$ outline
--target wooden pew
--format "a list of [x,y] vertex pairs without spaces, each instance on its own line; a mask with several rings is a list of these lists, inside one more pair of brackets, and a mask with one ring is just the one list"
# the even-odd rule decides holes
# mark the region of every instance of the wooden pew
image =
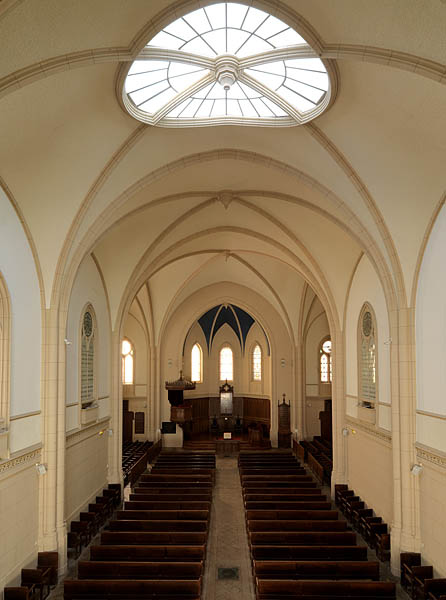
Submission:
[[406,578],[406,574],[410,571],[413,566],[421,566],[421,554],[414,552],[404,552],[400,554],[400,583],[403,588],[407,589],[410,583],[410,580]]
[[122,510],[116,512],[116,520],[139,520],[156,521],[160,520],[181,521],[191,520],[198,521],[205,521],[209,520],[209,510]]
[[261,545],[263,546],[268,545],[315,545],[356,545],[356,534],[353,532],[311,532],[307,531],[301,532],[295,531],[291,532],[283,531],[275,532],[249,532],[248,535],[250,546]]
[[[313,501],[309,502],[305,501],[299,501],[291,503],[294,510],[308,510],[315,511],[320,510],[324,511],[331,510],[331,502],[321,502]],[[281,505],[286,504],[285,502]]]
[[176,561],[185,562],[205,562],[206,546],[203,544],[195,546],[181,546],[177,545],[157,546],[150,545],[144,546],[90,546],[90,560],[99,561],[129,561],[134,562],[149,561],[162,562],[160,561],[172,562]]
[[318,511],[304,510],[246,510],[246,520],[283,520],[281,519],[290,520],[307,520],[311,521],[320,520],[325,520],[334,521],[338,519],[338,512],[334,510]]
[[36,596],[37,590],[33,587],[29,588],[25,586],[17,586],[15,587],[5,587],[3,591],[3,596],[4,600],[33,600]]
[[261,561],[253,560],[253,569],[256,576],[262,579],[318,579],[322,580],[327,579],[367,579],[379,581],[379,561],[373,561],[277,561]]
[[208,522],[205,520],[185,520],[181,521],[171,520],[126,520],[111,520],[109,523],[109,527],[110,531],[133,532],[206,532],[208,529]]
[[123,580],[111,581],[89,580],[66,580],[64,583],[64,600],[140,600],[146,598],[169,600],[200,600],[201,588],[201,580],[194,581],[182,580],[159,581],[159,580],[150,581],[145,580],[135,581]]
[[[179,493],[179,490],[186,489],[190,489],[192,494],[196,490],[201,490],[212,489],[212,482],[206,481],[194,482],[192,486],[191,483],[187,481],[175,481],[142,481],[138,483],[138,488],[149,489],[157,489],[161,490],[164,494],[166,489],[177,489],[176,493]],[[172,488],[172,484],[174,484],[176,488]]]
[[203,562],[123,562],[115,561],[111,562],[97,561],[78,561],[78,579],[106,579],[111,580],[122,579],[135,580],[133,579],[158,580],[179,580],[183,579],[190,580],[198,579],[202,576],[203,566]]
[[168,531],[164,532],[132,531],[105,531],[101,533],[100,543],[106,545],[161,545],[165,546],[170,544],[174,546],[183,545],[191,545],[193,546],[206,544],[207,538],[207,531],[199,532],[188,532]]
[[212,499],[212,488],[201,489],[187,488],[182,489],[174,488],[167,488],[163,489],[157,488],[139,488],[137,487],[132,490],[133,495],[158,496],[174,496],[181,497],[185,498],[191,496],[199,496],[201,500],[203,498]]
[[272,580],[256,578],[258,600],[278,600],[294,598],[301,600],[306,600],[316,598],[339,598],[353,600],[362,600],[367,597],[370,600],[394,600],[396,592],[395,584],[391,582],[366,582],[328,581],[283,580]]
[[[259,501],[253,502],[249,501],[245,501],[245,510],[294,510],[301,513],[307,507],[308,503],[302,500],[300,501],[288,501],[272,500],[265,501]],[[319,511],[321,512],[325,512],[331,508],[331,503],[326,501],[323,505],[327,507]],[[322,503],[311,501],[311,506],[319,505]],[[320,510],[317,507],[316,510]]]
[[311,521],[307,520],[248,520],[248,532],[274,532],[282,531],[293,532],[316,531],[321,532],[347,531],[347,524],[345,521],[337,520],[332,521],[326,520],[315,520]]
[[182,473],[156,473],[142,474],[138,484],[145,482],[167,482],[176,484],[180,482],[195,486],[197,483],[210,482],[212,481],[212,474],[203,474],[189,473],[185,474],[183,468]]
[[158,502],[205,502],[212,503],[212,492],[203,492],[205,493],[189,494],[156,494],[132,493],[128,496],[130,501]]
[[133,510],[165,510],[169,511],[174,510],[204,510],[209,511],[211,508],[211,502],[207,501],[189,501],[185,500],[169,501],[147,501],[134,500],[130,501],[126,501],[124,505],[124,511]]
[[283,561],[322,560],[327,561],[331,560],[340,561],[340,560],[363,561],[367,561],[367,546],[361,546],[320,545],[308,546],[304,545],[300,546],[277,546],[255,545],[251,547],[251,555],[254,560]]

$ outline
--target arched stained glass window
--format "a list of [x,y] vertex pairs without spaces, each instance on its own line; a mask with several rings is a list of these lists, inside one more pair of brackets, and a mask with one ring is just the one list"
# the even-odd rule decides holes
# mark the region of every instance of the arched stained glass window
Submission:
[[231,348],[226,346],[221,349],[220,354],[220,381],[233,381],[233,352]]
[[127,338],[122,341],[121,355],[122,353],[122,383],[126,385],[134,384],[134,349],[132,344]]
[[358,330],[359,372],[359,385],[360,403],[369,406],[374,404],[376,400],[376,386],[377,364],[376,341],[376,326],[374,314],[370,306],[366,304],[361,311]]
[[330,339],[326,339],[322,341],[319,349],[320,371],[320,383],[330,384],[332,381],[332,345]]
[[252,357],[252,377],[254,381],[261,381],[262,377],[262,352],[260,347],[257,343],[253,350]]
[[202,350],[199,344],[197,343],[192,347],[191,356],[191,380],[194,382],[202,382],[202,373],[203,357]]
[[95,353],[96,339],[96,320],[93,308],[90,304],[83,313],[81,331],[81,401],[82,405],[89,404],[95,400],[95,362],[96,358]]

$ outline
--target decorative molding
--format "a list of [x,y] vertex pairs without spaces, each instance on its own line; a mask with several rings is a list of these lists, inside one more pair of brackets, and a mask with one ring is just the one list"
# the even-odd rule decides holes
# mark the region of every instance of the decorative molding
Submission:
[[10,416],[10,422],[13,421],[19,420],[25,418],[39,415],[41,414],[41,410],[37,410],[37,411],[27,413],[17,414],[19,415]]
[[110,420],[109,416],[104,418],[93,424],[66,434],[66,448],[68,448],[83,442],[88,439],[98,434],[102,430],[107,427]]
[[434,465],[443,469],[446,469],[446,454],[438,450],[429,447],[417,442],[415,445],[416,451],[416,455],[419,460],[424,460]]
[[29,463],[38,462],[40,461],[41,453],[41,448],[38,448],[26,453],[20,455],[13,458],[0,463],[0,475],[7,472],[12,470],[18,467],[25,466]]
[[351,428],[355,428],[360,430],[378,439],[388,445],[392,445],[392,434],[383,429],[379,429],[372,426],[363,421],[350,417],[346,416],[346,422]]
[[427,411],[417,409],[416,412],[417,415],[425,416],[441,420],[446,420],[446,415],[443,415],[438,413],[434,413]]

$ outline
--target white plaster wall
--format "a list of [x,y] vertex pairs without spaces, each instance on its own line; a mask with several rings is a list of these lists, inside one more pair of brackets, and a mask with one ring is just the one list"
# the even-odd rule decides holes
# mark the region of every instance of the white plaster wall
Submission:
[[[66,337],[71,343],[66,349],[66,405],[72,405],[80,403],[79,380],[79,355],[80,323],[83,311],[87,303],[91,303],[94,309],[97,321],[97,348],[96,377],[98,398],[105,399],[100,401],[100,418],[109,415],[109,404],[107,399],[110,393],[110,371],[111,349],[110,342],[111,336],[109,314],[106,297],[102,281],[95,263],[91,256],[87,256],[80,266],[74,282],[70,298],[67,321]],[[72,429],[79,426],[79,411],[77,421],[74,412],[70,411],[68,423]]]
[[[40,410],[41,346],[41,300],[39,283],[34,258],[22,226],[9,200],[0,187],[0,269],[8,288],[11,304],[11,340],[10,401],[10,416],[20,415]],[[26,439],[22,439],[18,445],[17,450],[28,446]]]
[[348,486],[354,490],[356,495],[360,496],[368,506],[374,509],[376,515],[381,516],[384,522],[391,523],[393,518],[393,486],[392,453],[391,444],[384,442],[357,428],[355,435],[351,432],[347,438],[348,472]]
[[0,477],[0,590],[7,585],[20,585],[20,569],[32,564],[37,554],[37,542],[39,509],[38,505],[39,489],[38,475],[34,464],[41,459],[37,458],[29,462],[25,467],[13,469]]
[[[445,262],[446,252],[446,207],[443,205],[432,230],[423,258],[419,278],[416,301],[416,347],[417,409],[446,416],[446,404],[444,400],[444,392],[446,388],[446,276]],[[442,434],[446,438],[446,425]]]
[[420,529],[422,546],[421,550],[424,564],[432,564],[434,567],[434,577],[446,577],[446,487],[444,470],[433,465],[423,461],[424,468],[419,478],[420,492]]
[[[108,456],[108,443],[109,439],[107,432],[100,434],[97,426],[93,426],[89,435],[80,441],[72,440],[68,436],[66,454],[66,484],[65,507],[65,517],[68,523],[78,516],[79,512],[106,486],[107,480]],[[107,420],[100,431],[106,430],[108,426]]]
[[[361,260],[354,275],[348,299],[345,325],[346,349],[346,392],[350,399],[358,397],[358,369],[357,338],[358,322],[363,303],[368,302],[373,309],[376,317],[377,337],[378,391],[377,398],[378,403],[390,404],[391,400],[390,381],[390,345],[385,343],[390,339],[388,314],[384,295],[381,284],[368,258],[364,255]],[[378,416],[379,425],[386,428],[390,425],[385,417],[381,422]],[[349,413],[352,417],[356,415]],[[379,415],[379,405],[377,411]]]

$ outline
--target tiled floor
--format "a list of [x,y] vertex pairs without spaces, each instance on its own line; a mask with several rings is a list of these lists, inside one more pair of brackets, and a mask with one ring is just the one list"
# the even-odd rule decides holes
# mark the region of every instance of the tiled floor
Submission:
[[[251,568],[244,517],[244,513],[237,459],[231,457],[221,458],[217,457],[216,472],[216,477],[208,543],[207,556],[202,595],[203,600],[254,600],[255,596]],[[381,572],[383,580],[397,581],[397,600],[408,600],[409,596],[401,588],[397,579],[391,574],[389,563],[381,563]],[[238,567],[238,579],[218,579],[218,568]],[[50,593],[49,600],[63,600],[63,581]],[[77,577],[77,566],[76,561],[70,559],[67,578]],[[81,554],[81,559],[88,559],[90,550],[86,547]],[[369,560],[376,560],[376,554],[369,548],[368,555]],[[366,544],[358,534],[358,543]],[[94,538],[93,543],[99,543],[99,535]],[[327,487],[323,492],[330,496],[330,491]],[[130,489],[125,489],[124,496],[128,495]]]

